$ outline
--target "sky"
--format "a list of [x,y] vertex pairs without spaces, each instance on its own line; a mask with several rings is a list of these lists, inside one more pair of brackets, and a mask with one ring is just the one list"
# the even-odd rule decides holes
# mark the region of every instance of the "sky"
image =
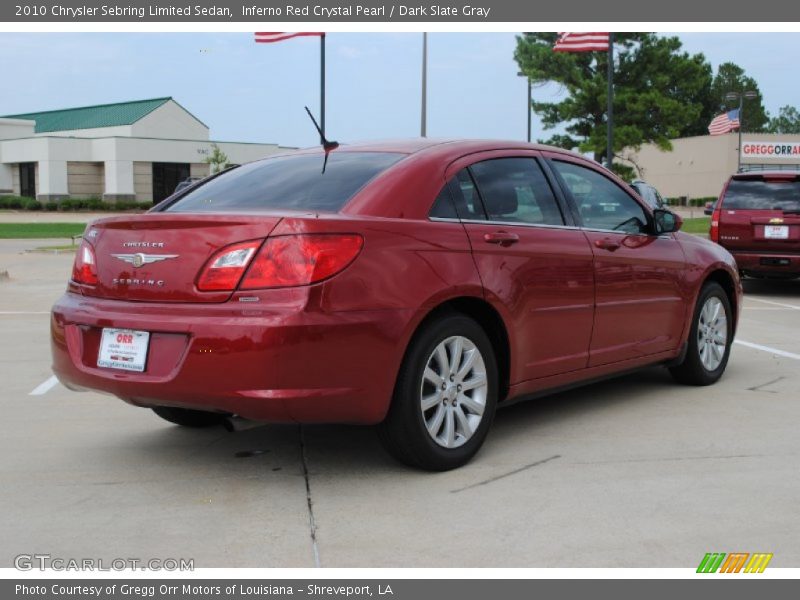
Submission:
[[[168,96],[176,100],[210,127],[212,140],[266,142],[302,147],[316,144],[317,136],[302,107],[307,104],[316,115],[319,108],[319,41],[315,38],[301,38],[273,44],[255,44],[250,33],[0,33],[0,67],[5,87],[0,96],[0,115]],[[420,129],[422,33],[332,33],[327,36],[327,131],[331,139],[343,141],[419,136]],[[527,84],[513,58],[516,39],[513,33],[431,33],[428,37],[428,136],[525,139],[527,126]],[[703,52],[713,66],[732,60],[758,81],[768,110],[774,115],[782,105],[800,106],[800,86],[796,84],[797,58],[800,54],[800,33],[677,33],[689,53]],[[535,98],[546,101],[559,98],[558,86],[534,87]],[[550,137],[534,115],[533,139]]]

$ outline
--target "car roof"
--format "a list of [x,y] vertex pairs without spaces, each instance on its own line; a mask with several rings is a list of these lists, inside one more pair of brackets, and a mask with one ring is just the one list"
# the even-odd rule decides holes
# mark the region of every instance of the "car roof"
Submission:
[[[454,158],[476,152],[506,149],[532,150],[553,152],[580,157],[586,160],[591,160],[576,153],[560,148],[543,144],[538,144],[512,140],[472,139],[438,138],[403,138],[383,140],[343,143],[332,152],[381,152],[411,155],[416,154],[435,154],[443,158],[450,156]],[[266,159],[284,155],[309,154],[324,153],[322,146],[314,146],[285,153],[269,155]]]

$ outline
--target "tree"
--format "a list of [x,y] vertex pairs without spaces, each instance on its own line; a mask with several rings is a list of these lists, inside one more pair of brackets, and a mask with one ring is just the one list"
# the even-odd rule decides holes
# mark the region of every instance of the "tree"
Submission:
[[227,156],[219,147],[216,143],[211,143],[212,151],[211,155],[204,160],[204,162],[210,165],[210,170],[212,175],[218,173],[224,169],[229,162],[229,158]]
[[[691,55],[681,50],[682,44],[677,37],[661,37],[651,33],[619,33],[614,35],[616,60],[614,78],[614,155],[625,147],[639,148],[643,143],[654,143],[664,150],[672,149],[669,139],[694,134],[708,123],[702,123],[712,79],[712,69],[702,54]],[[554,82],[562,85],[568,96],[557,102],[533,102],[533,110],[539,114],[547,130],[566,123],[566,135],[553,136],[548,142],[567,148],[593,153],[595,160],[602,162],[606,154],[607,52],[557,53],[552,50],[556,33],[527,33],[518,37],[515,58],[524,74],[536,83]]]
[[767,130],[770,133],[785,134],[796,134],[800,133],[800,112],[793,106],[787,105],[780,108],[778,116],[771,118],[768,125]]
[[748,91],[755,91],[758,96],[753,99],[744,99],[742,130],[753,133],[764,132],[769,124],[769,117],[763,105],[763,98],[756,82],[753,78],[746,75],[744,69],[733,63],[727,61],[719,66],[711,86],[710,99],[714,113],[711,117],[723,111],[738,108],[739,100],[726,100],[725,95],[730,92],[742,93]]

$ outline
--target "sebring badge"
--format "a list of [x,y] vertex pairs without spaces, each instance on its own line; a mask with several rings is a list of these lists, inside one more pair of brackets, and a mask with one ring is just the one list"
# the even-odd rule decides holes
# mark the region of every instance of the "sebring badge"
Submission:
[[176,258],[180,255],[172,254],[152,254],[137,253],[133,254],[112,254],[111,256],[127,263],[131,264],[136,268],[149,264],[175,258]]

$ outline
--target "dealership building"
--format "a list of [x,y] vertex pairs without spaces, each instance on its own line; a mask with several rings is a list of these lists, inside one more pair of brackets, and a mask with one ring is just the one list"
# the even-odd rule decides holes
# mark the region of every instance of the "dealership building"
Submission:
[[[697,198],[718,196],[725,182],[738,169],[739,143],[738,132],[714,136],[699,136],[671,140],[672,151],[664,151],[654,144],[646,144],[637,150],[627,149],[622,151],[621,156],[630,159],[618,161],[623,164],[635,167],[639,177],[657,188],[664,197],[675,198],[680,197]],[[741,168],[748,170],[781,169],[800,170],[800,135],[742,133]]]
[[277,144],[210,141],[208,126],[170,97],[13,115],[0,117],[0,194],[11,194],[55,202],[67,198],[102,198],[107,201],[134,200],[141,202],[158,202],[171,194],[179,182],[190,177],[203,177],[209,174],[210,166],[206,161],[216,144],[233,165],[255,160],[282,150]]

